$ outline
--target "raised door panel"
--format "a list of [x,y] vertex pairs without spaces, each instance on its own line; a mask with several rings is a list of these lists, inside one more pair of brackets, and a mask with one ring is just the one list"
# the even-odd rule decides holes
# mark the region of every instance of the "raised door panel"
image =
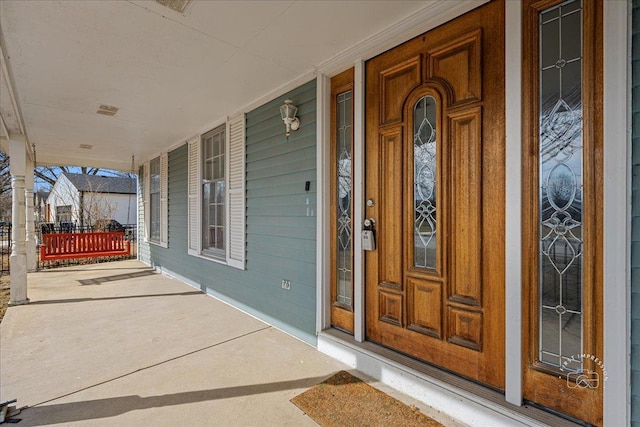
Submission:
[[409,59],[379,71],[380,91],[380,124],[390,124],[399,122],[402,118],[401,111],[404,100],[409,92],[421,83],[421,55],[417,55]]
[[482,274],[482,243],[481,239],[482,225],[482,158],[481,135],[481,107],[474,107],[465,111],[449,114],[449,124],[451,143],[454,148],[452,152],[452,169],[454,178],[452,185],[452,210],[453,214],[452,229],[454,236],[454,246],[452,256],[452,262],[450,300],[455,302],[477,306],[481,306]]

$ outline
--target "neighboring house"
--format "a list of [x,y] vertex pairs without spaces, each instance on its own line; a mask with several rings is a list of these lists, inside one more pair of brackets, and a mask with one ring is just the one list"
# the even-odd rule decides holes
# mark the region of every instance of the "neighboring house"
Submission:
[[135,223],[137,217],[136,186],[136,179],[127,177],[112,177],[82,174],[65,173],[61,174],[51,190],[46,200],[46,209],[48,222],[61,223],[72,223],[80,227],[89,227],[94,225],[96,221],[114,219],[122,224],[130,224]]
[[[103,146],[81,146],[79,137],[66,147],[86,163],[102,161],[128,171],[129,144],[138,169],[138,259],[257,317],[360,370],[471,425],[563,424],[568,419],[585,425],[640,425],[640,182],[640,2],[595,0],[438,1],[422,2],[254,2],[182,2],[190,8],[174,13],[148,1],[143,14],[128,2],[42,3],[2,2],[12,67],[20,80],[17,93],[46,94],[54,63],[42,49],[42,38],[64,41],[72,67],[61,69],[56,77],[80,68],[78,95],[109,79],[112,96],[128,108],[99,105],[103,91],[85,100],[86,113],[43,119],[32,126],[44,133],[52,123],[73,124],[73,132],[59,127],[57,140],[97,123],[100,129],[85,139],[109,135]],[[103,22],[105,12],[118,24],[117,31],[105,25],[95,44],[86,22]],[[45,100],[22,103],[35,119],[49,113]],[[71,16],[87,17],[72,35],[59,22],[76,25]],[[64,200],[57,215],[74,215],[73,204]],[[95,66],[84,58],[105,42]],[[289,99],[297,109],[298,122],[286,115]],[[128,72],[104,73],[111,60]],[[157,37],[122,38],[143,30]],[[55,12],[57,26],[48,27],[47,11]],[[31,76],[44,69],[39,87]],[[10,141],[21,155],[24,149],[16,138]],[[77,111],[74,103],[53,112]]]
[[49,206],[47,203],[47,200],[50,194],[50,191],[39,190],[34,193],[34,207],[35,219],[36,223],[51,222],[51,216]]

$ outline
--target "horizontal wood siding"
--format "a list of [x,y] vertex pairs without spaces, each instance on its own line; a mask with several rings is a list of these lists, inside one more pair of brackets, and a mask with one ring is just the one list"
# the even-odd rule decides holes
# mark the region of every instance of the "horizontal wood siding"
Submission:
[[[315,273],[316,221],[316,83],[312,81],[283,96],[248,113],[246,119],[246,267],[244,271],[192,256],[187,254],[187,145],[182,146],[169,153],[169,248],[150,245],[151,263],[180,275],[205,291],[212,291],[225,297],[250,313],[312,344],[316,344],[315,327],[316,293]],[[302,124],[300,130],[292,132],[288,142],[285,136],[285,127],[280,117],[279,108],[289,97],[298,108],[298,115]],[[291,280],[291,290],[285,290],[280,286],[283,279]],[[310,191],[305,191],[305,181],[310,181]]]

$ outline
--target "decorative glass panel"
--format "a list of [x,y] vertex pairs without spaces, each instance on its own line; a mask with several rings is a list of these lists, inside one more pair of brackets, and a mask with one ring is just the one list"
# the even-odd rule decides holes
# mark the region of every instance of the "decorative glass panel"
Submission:
[[581,369],[583,311],[582,304],[583,269],[583,203],[582,84],[581,80],[582,60],[582,1],[571,0],[540,14],[540,132],[539,136],[540,184],[540,267],[539,289],[540,293],[540,339],[539,358],[543,362],[556,368]]
[[337,133],[336,137],[337,147],[337,210],[336,214],[337,220],[337,302],[348,306],[352,306],[352,167],[352,95],[351,90],[337,95]]
[[414,107],[414,239],[414,266],[431,269],[436,269],[436,253],[437,249],[436,192],[437,183],[436,176],[436,111],[437,107],[435,98],[431,96],[423,96]]

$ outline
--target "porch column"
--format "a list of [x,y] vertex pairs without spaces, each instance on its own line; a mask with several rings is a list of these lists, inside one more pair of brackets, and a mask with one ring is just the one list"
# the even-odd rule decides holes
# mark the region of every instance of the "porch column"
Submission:
[[26,161],[26,146],[24,137],[16,137],[10,136],[10,167],[12,190],[12,251],[10,257],[10,305],[20,305],[28,303],[27,292],[27,276],[26,235],[25,224],[26,220],[25,209],[25,183]]
[[36,271],[37,267],[37,258],[36,254],[37,248],[37,240],[35,230],[34,201],[34,196],[33,192],[34,186],[34,166],[33,161],[27,159],[26,163],[25,186],[25,196],[26,228],[26,249],[27,271],[30,272]]

